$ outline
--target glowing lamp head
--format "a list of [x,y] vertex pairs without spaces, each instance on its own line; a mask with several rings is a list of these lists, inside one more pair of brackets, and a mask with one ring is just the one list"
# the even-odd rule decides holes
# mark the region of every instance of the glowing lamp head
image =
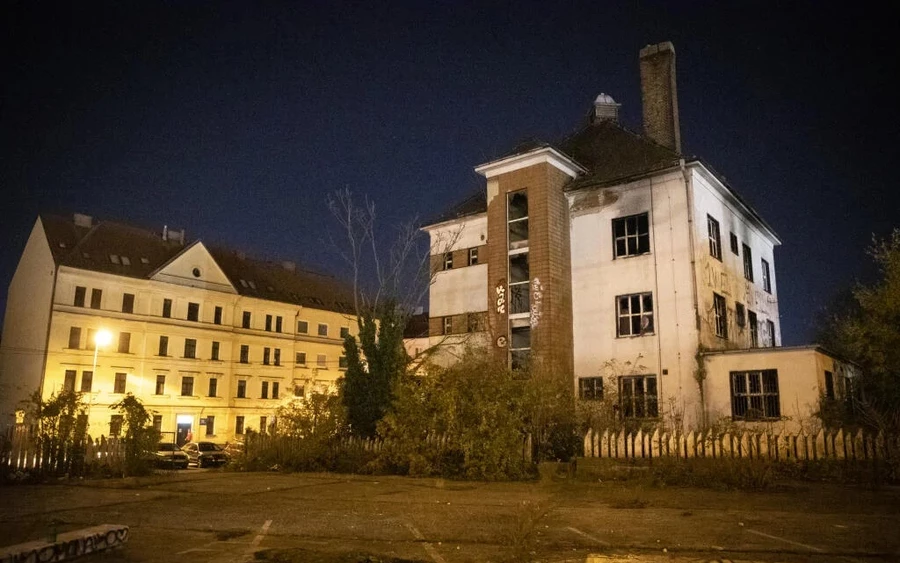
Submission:
[[102,329],[97,331],[94,337],[95,343],[98,347],[107,346],[112,340],[112,334],[108,330]]

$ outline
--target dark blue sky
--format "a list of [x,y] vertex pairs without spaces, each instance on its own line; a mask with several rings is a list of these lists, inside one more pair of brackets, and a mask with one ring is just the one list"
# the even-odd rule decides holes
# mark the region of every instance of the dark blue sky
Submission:
[[532,2],[286,3],[227,2],[53,3],[25,0],[4,2],[0,14],[6,44],[0,51],[0,186],[4,210],[0,286],[7,286],[36,215],[42,211],[77,211],[157,228],[186,228],[188,237],[231,246],[261,257],[288,259],[338,273],[340,266],[325,240],[336,228],[324,205],[327,194],[345,186],[376,201],[386,239],[397,222],[434,215],[483,184],[472,168],[531,136],[551,141],[578,128],[594,97],[602,90],[623,104],[623,123],[640,128],[638,51],[644,45],[670,39],[676,45],[682,134],[686,152],[707,159],[766,218],[783,239],[775,263],[785,345],[809,342],[815,313],[835,291],[862,275],[868,263],[864,251],[873,233],[883,236],[900,223],[900,199],[893,167],[900,159],[900,112],[892,84],[898,62],[895,18],[860,5],[827,8],[820,2],[777,4],[717,2],[581,3]]

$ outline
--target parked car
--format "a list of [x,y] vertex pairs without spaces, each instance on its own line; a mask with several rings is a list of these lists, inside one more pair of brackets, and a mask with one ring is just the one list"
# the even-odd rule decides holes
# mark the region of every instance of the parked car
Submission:
[[182,447],[182,451],[187,455],[191,464],[195,464],[199,467],[214,466],[220,466],[225,464],[228,459],[222,447],[212,442],[189,442]]
[[152,460],[155,466],[161,468],[184,469],[188,467],[189,459],[187,454],[179,449],[175,443],[170,443],[162,442],[158,444],[156,452],[152,452]]

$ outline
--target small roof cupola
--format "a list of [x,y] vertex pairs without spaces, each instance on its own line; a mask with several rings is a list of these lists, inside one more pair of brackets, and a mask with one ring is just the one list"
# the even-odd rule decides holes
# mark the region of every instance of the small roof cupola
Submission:
[[607,121],[618,122],[618,115],[620,104],[616,103],[614,99],[609,95],[601,92],[594,101],[593,108],[590,119],[591,123],[597,123]]

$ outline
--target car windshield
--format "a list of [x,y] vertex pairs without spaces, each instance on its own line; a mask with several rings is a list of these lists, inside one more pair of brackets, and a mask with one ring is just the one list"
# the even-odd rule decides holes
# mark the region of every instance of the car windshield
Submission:
[[200,451],[221,451],[222,448],[218,445],[213,443],[199,443],[198,446]]
[[158,446],[158,451],[176,451],[179,449],[178,448],[175,444],[171,443],[160,443]]

